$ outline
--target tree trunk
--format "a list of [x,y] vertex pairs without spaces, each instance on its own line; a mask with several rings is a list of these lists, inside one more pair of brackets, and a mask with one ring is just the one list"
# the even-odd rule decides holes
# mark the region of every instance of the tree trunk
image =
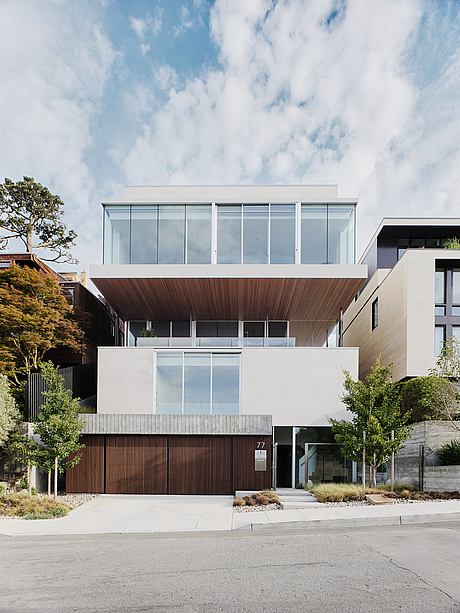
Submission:
[[31,467],[30,463],[28,463],[27,468],[28,490],[28,494],[31,495]]
[[55,501],[57,499],[58,483],[58,459],[59,458],[55,457],[54,472],[54,497]]
[[51,494],[51,472],[49,469],[48,474],[48,486],[47,491],[49,497]]
[[32,246],[33,234],[33,230],[32,226],[29,226],[27,230],[27,251],[28,253],[32,253]]

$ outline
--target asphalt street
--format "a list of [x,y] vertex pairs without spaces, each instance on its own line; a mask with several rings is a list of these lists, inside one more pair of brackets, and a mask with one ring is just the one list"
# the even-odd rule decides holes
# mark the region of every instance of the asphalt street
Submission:
[[460,523],[441,523],[420,525],[302,532],[298,530],[217,533],[35,537],[0,537],[0,611],[11,613],[18,611],[63,612],[71,611],[100,612],[188,611],[195,612],[289,612],[293,611],[370,613],[405,612],[460,612]]

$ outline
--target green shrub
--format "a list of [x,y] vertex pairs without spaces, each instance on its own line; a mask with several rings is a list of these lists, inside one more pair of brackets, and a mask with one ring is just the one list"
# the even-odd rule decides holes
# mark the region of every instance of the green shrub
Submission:
[[28,480],[27,475],[23,475],[19,480],[19,487],[22,489],[28,489]]
[[13,516],[29,519],[47,519],[55,517],[60,517],[66,515],[71,508],[67,505],[49,498],[41,496],[30,496],[26,493],[19,493],[17,494],[6,494],[0,495],[0,515]]
[[317,499],[320,503],[331,502],[361,501],[365,499],[365,494],[371,492],[371,488],[364,488],[362,485],[356,484],[326,483],[318,484],[310,487],[309,490]]
[[438,450],[441,465],[460,465],[460,439],[456,440],[452,440],[448,442],[441,446]]
[[8,487],[8,486],[7,482],[0,482],[0,495],[2,494],[6,494]]

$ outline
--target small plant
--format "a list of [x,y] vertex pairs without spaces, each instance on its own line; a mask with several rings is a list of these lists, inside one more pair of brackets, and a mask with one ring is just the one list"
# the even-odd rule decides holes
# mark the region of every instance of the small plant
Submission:
[[460,439],[455,439],[457,440],[452,440],[446,443],[439,448],[438,451],[439,456],[441,465],[447,466],[450,465],[460,465]]
[[26,475],[23,475],[19,480],[19,485],[20,489],[25,490],[29,489],[28,488],[28,479]]
[[8,487],[8,486],[7,482],[0,482],[0,495],[5,494],[6,494]]
[[460,250],[460,238],[456,237],[451,237],[444,242],[443,246],[445,249]]
[[234,507],[242,507],[246,506],[250,507],[257,506],[266,506],[272,504],[280,504],[279,496],[273,491],[269,490],[266,490],[253,494],[242,497],[244,498],[238,497],[235,498],[233,504]]
[[145,329],[140,332],[139,337],[146,338],[156,337],[157,336],[154,330],[152,329]]

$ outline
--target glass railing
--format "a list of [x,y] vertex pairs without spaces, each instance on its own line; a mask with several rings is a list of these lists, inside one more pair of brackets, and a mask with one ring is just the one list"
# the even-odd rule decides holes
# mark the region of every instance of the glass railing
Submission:
[[257,337],[197,337],[193,338],[189,337],[137,337],[137,346],[144,347],[242,347],[293,347],[296,345],[295,338],[285,338],[271,337],[267,338]]

